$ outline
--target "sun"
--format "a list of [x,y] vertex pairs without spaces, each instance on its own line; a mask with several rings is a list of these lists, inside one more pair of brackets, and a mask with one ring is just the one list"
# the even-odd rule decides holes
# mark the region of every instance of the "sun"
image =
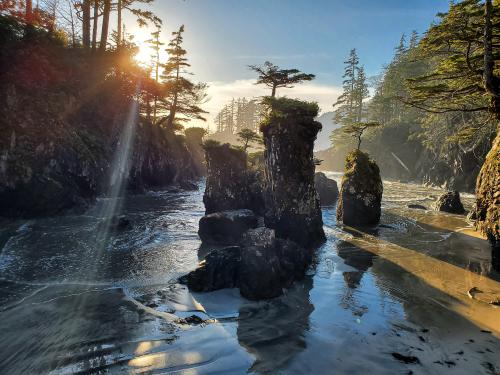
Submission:
[[152,56],[152,51],[148,44],[144,41],[140,42],[136,42],[136,43],[138,47],[138,51],[134,58],[139,64],[143,66],[147,66],[151,65]]

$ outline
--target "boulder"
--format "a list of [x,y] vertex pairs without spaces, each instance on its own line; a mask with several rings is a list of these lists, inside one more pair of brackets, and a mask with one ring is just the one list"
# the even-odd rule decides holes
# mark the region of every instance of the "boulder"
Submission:
[[460,195],[458,191],[451,191],[445,193],[439,197],[435,204],[435,210],[445,212],[456,214],[465,214],[465,210],[460,200]]
[[325,174],[321,172],[317,172],[314,177],[315,187],[318,194],[321,206],[325,206],[334,205],[338,198],[339,192],[336,181],[328,178]]
[[265,222],[267,227],[275,229],[277,237],[290,239],[305,247],[311,247],[325,240],[320,204],[314,184],[314,174],[315,166],[313,158],[314,142],[318,132],[321,128],[321,124],[314,120],[318,111],[317,104],[303,102],[286,98],[277,98],[265,97],[264,102],[270,109],[268,117],[261,125],[265,147],[264,157],[265,161],[265,181],[264,185],[265,210]]
[[239,209],[241,210],[226,211],[214,213],[206,215],[200,219],[198,233],[202,241],[209,244],[221,244],[230,245],[239,243],[244,233],[249,229],[258,227],[258,218],[251,210],[245,209]]
[[312,258],[311,253],[290,240],[276,238],[274,230],[264,227],[248,230],[243,237],[239,246],[234,246],[210,252],[200,264],[198,268],[178,280],[194,291],[211,291],[224,288],[239,287],[241,295],[247,299],[256,300],[273,298],[282,294],[284,288],[289,288],[295,280],[303,278]]
[[383,187],[379,169],[377,165],[368,155],[359,150],[354,150],[349,153],[346,158],[345,172],[342,181],[337,212],[337,219],[347,225],[372,225],[379,223],[381,212],[381,204]]
[[196,269],[188,274],[180,278],[179,282],[186,285],[192,290],[198,292],[206,292],[226,288],[235,288],[238,284],[238,279],[241,256],[241,251],[239,247],[235,246],[215,250],[209,253]]
[[259,228],[247,231],[242,240],[241,262],[239,280],[240,293],[247,299],[256,300],[272,298],[282,294],[284,288],[288,288],[292,285],[294,281],[300,279],[304,276],[311,259],[308,252],[292,241],[276,238],[274,230],[267,228]]

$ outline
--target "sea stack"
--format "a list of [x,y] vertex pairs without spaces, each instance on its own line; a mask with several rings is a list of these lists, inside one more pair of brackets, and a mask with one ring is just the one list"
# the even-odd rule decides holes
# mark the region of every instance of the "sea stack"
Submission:
[[249,207],[249,198],[247,186],[247,158],[246,154],[243,150],[232,147],[228,144],[220,144],[214,141],[208,141],[204,144],[207,169],[207,174],[206,187],[203,198],[207,215],[216,212],[243,209]]
[[311,103],[285,98],[276,98],[268,97],[263,101],[269,108],[267,119],[261,125],[265,147],[265,181],[264,185],[265,211],[265,226],[274,229],[277,237],[290,239],[305,247],[310,247],[322,242],[325,238],[320,205],[314,182],[315,166],[313,160],[314,141],[322,125],[314,119],[319,111],[316,103]]
[[379,168],[375,162],[365,153],[359,150],[353,150],[347,155],[346,159],[345,172],[342,181],[340,195],[337,210],[337,220],[341,221],[346,225],[373,225],[379,222],[381,214],[381,204],[383,189]]

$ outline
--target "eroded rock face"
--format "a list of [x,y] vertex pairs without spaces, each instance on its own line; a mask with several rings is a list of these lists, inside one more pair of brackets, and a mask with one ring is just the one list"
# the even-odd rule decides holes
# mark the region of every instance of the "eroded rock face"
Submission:
[[314,184],[314,177],[313,146],[318,132],[321,128],[321,124],[313,119],[317,114],[317,107],[312,104],[284,98],[268,99],[271,110],[269,117],[261,126],[265,145],[265,220],[266,226],[275,229],[277,237],[290,239],[306,247],[312,246],[324,240],[323,225],[319,201]]
[[310,253],[292,241],[276,238],[274,230],[267,228],[259,228],[248,231],[244,236],[241,245],[242,251],[239,281],[240,293],[246,298],[254,300],[273,298],[282,294],[284,288],[289,288],[295,280],[301,279],[310,263]]
[[250,229],[258,227],[258,218],[251,210],[245,209],[240,210],[226,211],[209,214],[201,218],[199,224],[199,229],[198,234],[203,242],[209,244],[222,244],[229,245],[238,244],[245,232]]
[[179,282],[187,285],[192,290],[198,292],[203,292],[212,291],[225,288],[233,288],[238,286],[239,269],[241,258],[241,249],[237,246],[233,246],[222,249],[216,250],[209,253],[201,263],[198,268],[186,275],[180,278]]
[[247,158],[244,150],[235,149],[228,144],[218,145],[205,145],[205,153],[207,168],[207,176],[206,187],[203,200],[207,214],[222,211],[250,208],[247,179]]
[[500,126],[497,130],[497,135],[492,147],[487,156],[484,164],[477,179],[476,192],[476,225],[479,230],[488,237],[493,247],[493,257],[496,268],[500,270],[500,176]]
[[328,178],[325,174],[321,172],[317,172],[314,177],[315,187],[317,192],[319,196],[321,206],[327,206],[334,205],[338,198],[339,192],[336,181]]
[[435,204],[435,210],[445,212],[456,214],[465,214],[465,210],[462,204],[460,199],[460,195],[458,191],[451,191],[445,193],[439,197]]
[[347,225],[372,225],[379,223],[381,212],[381,203],[383,187],[379,169],[376,163],[365,153],[358,150],[354,150],[348,154],[346,160],[345,173],[343,177],[337,211],[337,219]]
[[211,291],[224,288],[239,287],[243,297],[254,300],[273,298],[282,294],[284,288],[289,288],[295,280],[303,278],[307,268],[311,262],[311,253],[290,240],[276,238],[274,230],[263,227],[246,231],[239,246],[234,246],[210,252],[200,264],[198,268],[180,279],[180,282],[187,284],[193,291]]

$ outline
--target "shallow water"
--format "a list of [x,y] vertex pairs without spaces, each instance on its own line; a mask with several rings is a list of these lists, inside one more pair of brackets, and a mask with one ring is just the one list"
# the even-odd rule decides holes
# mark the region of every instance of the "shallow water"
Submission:
[[[0,231],[0,329],[1,335],[0,374],[183,373],[187,374],[302,373],[417,374],[491,374],[500,372],[500,310],[488,303],[500,296],[500,276],[492,269],[490,249],[486,241],[473,236],[463,217],[430,211],[407,209],[407,204],[422,204],[428,208],[442,191],[416,185],[385,182],[382,223],[374,228],[357,229],[337,226],[334,207],[323,209],[327,242],[318,250],[315,265],[304,280],[297,283],[281,297],[268,301],[250,302],[241,298],[236,289],[193,295],[174,281],[197,265],[200,242],[196,233],[198,221],[203,214],[202,183],[198,192],[163,192],[132,196],[121,202],[124,212],[134,225],[130,230],[112,231],[104,238],[98,234],[105,219],[100,216],[107,201],[103,199],[84,215],[27,221],[3,222]],[[194,315],[207,321],[202,324],[175,324],[172,319]],[[393,357],[393,352],[416,357],[419,363],[407,365]],[[473,286],[480,291],[469,297],[467,293]],[[473,196],[465,196],[466,207],[472,203]]]

